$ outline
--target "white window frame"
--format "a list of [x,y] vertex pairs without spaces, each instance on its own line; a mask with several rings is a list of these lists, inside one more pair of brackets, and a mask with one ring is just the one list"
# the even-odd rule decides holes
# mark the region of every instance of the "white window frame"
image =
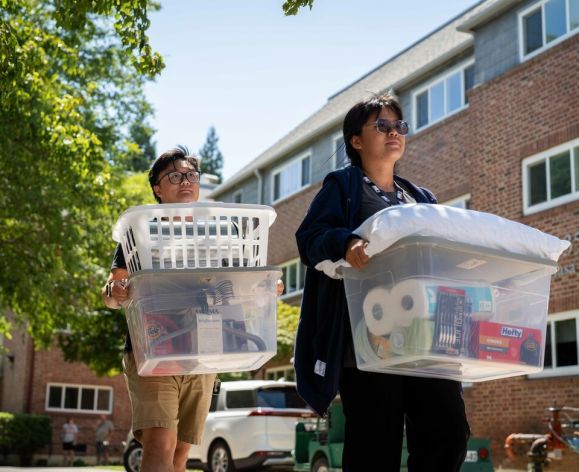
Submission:
[[[300,265],[302,264],[300,258],[289,260],[279,265],[280,269],[296,264],[296,286],[299,287],[300,285]],[[291,292],[287,292],[287,283],[284,290],[286,292],[279,298],[283,299],[290,298],[303,293],[303,288],[299,288],[296,290]],[[284,279],[284,284],[286,282]],[[305,270],[304,273],[305,275]]]
[[[312,154],[311,149],[309,149],[292,158],[292,159],[287,161],[273,170],[271,176],[271,199],[272,203],[277,203],[286,199],[306,188],[310,186],[312,182]],[[300,186],[297,190],[286,195],[281,196],[277,199],[275,199],[275,176],[279,174],[284,170],[289,167],[297,161],[301,161],[309,157],[309,170],[310,180],[308,184]],[[302,168],[300,165],[300,182],[302,178]]]
[[[279,378],[275,378],[275,374],[279,372],[283,372],[282,378],[287,381],[293,381],[288,379],[287,372],[292,372],[294,381],[295,380],[295,373],[294,366],[290,364],[285,365],[274,367],[270,367],[265,369],[265,380],[279,380]],[[268,375],[270,374],[274,374],[274,378],[269,378]]]
[[[471,199],[471,194],[469,193],[470,194],[465,194],[447,201],[443,202],[444,205],[450,206],[454,206],[458,208],[468,209],[467,208],[467,204]],[[462,203],[462,206],[455,206],[460,203]]]
[[[48,382],[46,387],[45,410],[55,412],[78,413],[84,413],[93,414],[100,413],[111,414],[112,412],[113,398],[114,391],[112,387],[100,385],[76,384],[72,384],[53,382]],[[98,399],[98,394],[95,395],[95,409],[88,410],[80,408],[81,394],[82,389],[90,389],[95,390],[95,394],[100,390],[104,390],[109,391],[109,404],[107,409],[103,410],[96,409],[96,403]],[[64,403],[65,399],[64,392],[65,388],[77,388],[79,391],[78,404],[79,408],[64,408]],[[49,407],[50,393],[50,387],[61,387],[62,389],[61,407]]]
[[[464,70],[475,63],[474,57],[468,59],[461,62],[443,73],[436,76],[412,92],[412,108],[413,106],[412,127],[415,134],[434,125],[463,110],[468,107],[468,103],[466,103],[466,96],[464,88]],[[446,114],[436,120],[430,121],[418,129],[418,106],[417,97],[426,90],[428,93],[429,115],[431,110],[430,101],[430,94],[429,90],[436,84],[442,82],[446,84],[446,79],[460,70],[462,72],[461,77],[461,98],[462,106]],[[444,100],[445,106],[447,98],[446,87],[445,84],[444,93]]]
[[[579,146],[579,138],[562,144],[542,152],[536,155],[525,158],[522,162],[522,178],[523,184],[522,188],[523,194],[523,214],[528,215],[568,203],[579,199],[579,182],[576,181],[575,176],[576,172],[575,167],[575,160],[574,153],[579,151],[573,149]],[[557,155],[566,151],[570,151],[571,167],[571,193],[552,199],[551,200],[550,169],[550,157]],[[532,165],[542,161],[546,161],[547,189],[547,200],[543,202],[535,204],[531,206],[529,196],[529,187],[530,183],[529,179],[528,170]]]
[[[550,333],[551,337],[552,357],[553,362],[556,363],[556,345],[554,324],[558,321],[564,321],[570,319],[576,319],[576,329],[577,349],[579,350],[579,309],[570,311],[549,315],[547,321],[551,327]],[[534,374],[529,374],[528,378],[542,378],[579,375],[579,364],[574,366],[554,367],[544,368],[541,372]],[[579,361],[579,352],[578,353],[578,363]]]
[[[345,162],[338,168],[338,140],[343,139],[343,132],[337,132],[331,136],[332,141],[333,155],[332,162],[332,170],[335,170],[343,168],[348,164]],[[344,148],[344,153],[347,157],[345,150],[345,146]]]
[[[566,6],[566,22],[567,32],[558,38],[548,43],[546,41],[546,32],[545,23],[546,19],[545,14],[545,5],[550,0],[541,0],[518,13],[519,45],[519,58],[521,63],[532,58],[567,39],[575,34],[579,33],[579,27],[578,27],[571,31],[570,28],[570,0],[565,0]],[[525,41],[524,34],[524,27],[523,18],[538,9],[541,9],[542,35],[542,39],[543,45],[536,50],[525,55],[524,48]]]
[[239,190],[235,192],[234,192],[232,196],[232,202],[235,203],[236,203],[236,196],[239,195],[240,197],[240,202],[238,203],[243,203],[243,190]]

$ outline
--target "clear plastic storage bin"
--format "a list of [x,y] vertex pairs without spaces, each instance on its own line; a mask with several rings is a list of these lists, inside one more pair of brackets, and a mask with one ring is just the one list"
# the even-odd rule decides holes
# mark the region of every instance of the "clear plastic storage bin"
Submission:
[[271,207],[260,205],[203,202],[199,203],[169,204],[136,206],[124,212],[118,220],[113,230],[113,239],[121,243],[129,274],[148,269],[190,269],[232,267],[252,267],[265,266],[267,262],[268,236],[269,227],[275,219],[276,213]]
[[353,336],[357,367],[362,370],[425,377],[434,377],[473,382],[534,373],[542,370],[551,275],[556,271],[556,264],[551,261],[427,237],[412,237],[403,239],[382,253],[372,257],[367,267],[360,271],[350,268],[342,268]]
[[143,376],[177,375],[256,370],[277,353],[276,334],[277,293],[276,282],[282,273],[275,267],[257,268],[232,268],[220,269],[141,271],[130,278],[129,292],[132,300],[125,310],[138,373]]

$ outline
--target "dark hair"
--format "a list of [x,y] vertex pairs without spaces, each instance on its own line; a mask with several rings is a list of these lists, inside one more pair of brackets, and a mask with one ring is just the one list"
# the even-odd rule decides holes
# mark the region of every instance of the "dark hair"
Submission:
[[351,145],[351,137],[361,135],[363,126],[372,115],[377,116],[384,108],[388,108],[397,115],[399,120],[403,120],[402,109],[397,99],[391,92],[381,95],[376,95],[358,103],[351,108],[346,115],[343,122],[343,134],[346,153],[350,160],[351,164],[358,167],[362,167],[361,157],[356,149]]
[[174,160],[185,160],[192,164],[195,169],[199,172],[199,162],[197,157],[191,154],[186,146],[178,145],[176,147],[165,152],[158,158],[156,160],[151,167],[148,174],[148,179],[156,201],[162,203],[160,199],[154,191],[154,186],[158,184],[158,180],[161,173],[171,164],[175,167]]

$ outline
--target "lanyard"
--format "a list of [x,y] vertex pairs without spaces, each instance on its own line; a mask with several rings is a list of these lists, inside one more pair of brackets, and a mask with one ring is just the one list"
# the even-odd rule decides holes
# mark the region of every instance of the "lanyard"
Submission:
[[393,202],[391,200],[382,189],[381,189],[370,180],[368,176],[363,175],[363,179],[377,195],[390,205],[402,204],[407,203],[414,203],[417,201],[411,196],[402,188],[394,181],[394,185],[396,190],[396,195],[397,201]]

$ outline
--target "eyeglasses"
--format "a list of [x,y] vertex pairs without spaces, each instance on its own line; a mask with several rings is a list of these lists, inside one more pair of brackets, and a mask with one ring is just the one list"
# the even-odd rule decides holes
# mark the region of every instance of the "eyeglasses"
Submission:
[[197,171],[193,171],[183,172],[174,171],[164,174],[157,182],[158,185],[164,177],[168,177],[171,184],[178,185],[182,183],[186,179],[191,183],[197,183],[200,181],[200,177],[201,173]]
[[402,120],[397,120],[392,122],[386,119],[379,119],[367,125],[375,125],[378,132],[386,134],[393,129],[400,135],[406,135],[409,130],[408,123]]

